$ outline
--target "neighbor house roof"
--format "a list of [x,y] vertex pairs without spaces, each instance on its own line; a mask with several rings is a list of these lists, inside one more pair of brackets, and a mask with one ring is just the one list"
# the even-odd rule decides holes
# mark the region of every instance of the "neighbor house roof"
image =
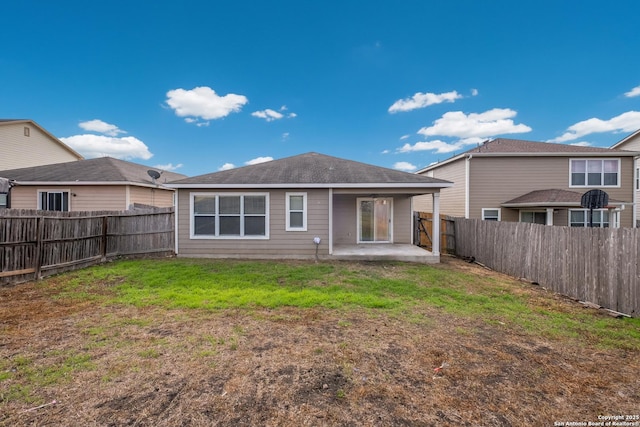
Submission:
[[599,147],[594,147],[573,145],[532,141],[501,138],[484,142],[484,143],[442,162],[437,163],[427,166],[416,173],[421,173],[444,165],[463,158],[474,157],[551,157],[564,156],[569,157],[573,156],[588,157],[615,157],[628,156],[632,157],[640,154],[639,152]]
[[615,144],[610,148],[614,149],[618,149],[621,146],[636,138],[636,137],[640,137],[640,129],[639,129],[621,140]]
[[154,183],[147,171],[153,168],[138,164],[109,157],[91,159],[47,165],[0,171],[0,176],[14,180],[20,185],[33,184],[41,185],[46,184],[87,185],[124,184],[153,185],[163,185],[168,181],[184,178],[185,175],[164,171],[159,179]]
[[0,119],[0,126],[12,124],[16,124],[27,123],[37,128],[41,131],[56,143],[76,157],[80,160],[84,158],[81,154],[78,153],[49,132],[34,121],[29,119]]
[[177,188],[244,188],[248,187],[275,188],[295,187],[316,188],[370,188],[374,187],[387,188],[409,187],[420,188],[440,188],[453,186],[451,182],[339,158],[312,152],[267,162],[188,178],[172,182],[169,186]]
[[[583,193],[558,189],[546,189],[542,190],[535,190],[513,199],[502,203],[503,207],[517,208],[534,207],[580,207]],[[609,199],[609,204],[614,205],[619,205],[625,203],[613,199]]]

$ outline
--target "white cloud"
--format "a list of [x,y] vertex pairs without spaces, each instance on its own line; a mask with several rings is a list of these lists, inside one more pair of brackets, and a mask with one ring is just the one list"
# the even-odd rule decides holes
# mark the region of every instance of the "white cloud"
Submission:
[[285,112],[289,109],[284,105],[280,107],[279,112],[272,109],[267,109],[251,113],[252,116],[264,119],[269,122],[276,120],[279,120],[285,117],[288,118],[293,118],[297,117],[297,114],[293,112],[285,115],[281,112]]
[[449,102],[451,103],[458,99],[462,98],[462,95],[458,94],[456,91],[439,94],[429,93],[423,93],[419,92],[415,94],[410,98],[397,100],[394,104],[389,107],[388,111],[391,113],[410,111],[416,109],[424,108],[428,106],[445,102]]
[[396,162],[393,166],[394,169],[408,172],[412,172],[416,170],[417,168],[418,167],[408,162],[401,161],[403,162]]
[[153,155],[142,141],[134,137],[113,137],[101,135],[85,134],[60,138],[60,140],[87,158],[91,158],[108,156],[120,159],[131,160],[129,159],[139,158],[149,160]]
[[596,118],[591,118],[577,123],[569,127],[565,133],[558,137],[547,142],[564,142],[574,140],[593,133],[616,132],[632,132],[640,128],[640,112],[634,111],[629,111],[607,120],[603,120]]
[[169,164],[161,165],[155,165],[154,168],[166,171],[174,171],[184,166],[183,165],[182,163],[175,165],[171,164],[173,163],[167,163]]
[[117,125],[110,124],[98,119],[87,121],[79,123],[79,127],[87,131],[91,131],[101,133],[110,136],[116,136],[122,133],[128,133],[115,126]]
[[516,111],[509,109],[502,109],[497,108],[481,113],[471,113],[467,115],[460,111],[448,112],[434,122],[433,126],[421,128],[417,133],[426,136],[446,136],[464,138],[486,138],[504,134],[525,133],[532,130],[529,126],[522,124],[514,124],[512,118],[518,115]]
[[630,91],[625,93],[624,95],[627,97],[633,97],[640,96],[640,86],[636,86]]
[[285,141],[289,139],[290,135],[290,133],[288,132],[286,132],[282,134],[282,141]]
[[473,96],[477,96],[479,93],[477,89],[473,88],[472,90],[471,88],[471,95]]
[[266,157],[258,157],[245,162],[245,165],[253,165],[261,163],[268,162],[273,160],[273,157],[268,156]]
[[223,171],[233,169],[236,167],[233,163],[225,163],[217,170],[219,171]]
[[254,117],[256,117],[264,119],[268,122],[281,119],[285,116],[281,113],[271,109],[267,109],[260,111],[256,111],[250,114]]
[[405,140],[409,138],[410,138],[411,135],[407,134],[402,136],[401,135],[400,140]]
[[220,97],[214,90],[209,87],[204,86],[188,90],[181,89],[181,88],[168,91],[166,95],[167,97],[166,104],[175,111],[176,115],[180,117],[187,117],[186,122],[192,122],[193,118],[199,118],[205,120],[213,120],[223,118],[234,112],[239,112],[248,101],[246,96],[234,94],[228,94]]
[[586,147],[591,146],[593,145],[589,142],[585,141],[580,141],[582,142],[578,142],[569,144],[569,145],[574,146],[579,146]]
[[409,152],[426,151],[434,151],[437,153],[448,153],[453,152],[460,149],[462,145],[455,143],[449,143],[439,140],[435,140],[433,141],[426,141],[418,142],[412,145],[407,143],[398,149],[398,152],[405,153]]
[[389,154],[390,152],[390,150],[389,149],[385,149],[380,153],[383,154]]

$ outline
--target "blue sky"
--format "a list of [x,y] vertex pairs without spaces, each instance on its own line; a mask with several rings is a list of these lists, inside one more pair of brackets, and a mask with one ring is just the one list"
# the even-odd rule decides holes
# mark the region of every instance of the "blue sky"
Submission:
[[640,127],[640,1],[493,0],[439,1],[232,1],[21,1],[4,3],[0,19],[0,118],[30,118],[88,158],[108,155],[193,176],[312,151],[410,172],[462,152],[487,139],[500,137],[608,147]]

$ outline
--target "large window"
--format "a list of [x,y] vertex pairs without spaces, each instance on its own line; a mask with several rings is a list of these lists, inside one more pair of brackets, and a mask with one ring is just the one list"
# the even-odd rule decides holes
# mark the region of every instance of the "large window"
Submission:
[[69,211],[69,191],[39,191],[39,198],[38,209],[44,210],[57,211]]
[[[583,209],[579,210],[569,210],[569,225],[572,227],[589,227],[590,223],[590,211],[587,209]],[[593,221],[593,227],[609,227],[609,214],[608,210],[601,209],[599,210],[594,209],[592,221]]]
[[197,238],[268,238],[268,195],[263,193],[229,194],[191,193],[191,236]]
[[496,221],[500,221],[500,209],[498,208],[483,208],[482,211],[482,218],[483,220]]
[[538,211],[520,211],[520,222],[529,223],[546,224],[546,220],[547,214],[546,212]]
[[307,193],[286,193],[286,231],[307,231]]
[[572,159],[570,162],[570,186],[575,187],[615,187],[619,186],[620,165],[620,159]]

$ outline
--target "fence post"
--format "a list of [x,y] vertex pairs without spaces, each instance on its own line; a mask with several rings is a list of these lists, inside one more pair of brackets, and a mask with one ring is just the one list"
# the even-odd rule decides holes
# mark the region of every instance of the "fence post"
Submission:
[[43,239],[44,237],[44,216],[36,216],[36,234],[35,263],[34,267],[35,273],[35,279],[40,281],[41,277],[42,252],[44,251]]
[[107,229],[108,217],[103,215],[102,220],[102,230],[101,249],[101,253],[102,257],[101,261],[104,262],[106,261],[107,249]]

